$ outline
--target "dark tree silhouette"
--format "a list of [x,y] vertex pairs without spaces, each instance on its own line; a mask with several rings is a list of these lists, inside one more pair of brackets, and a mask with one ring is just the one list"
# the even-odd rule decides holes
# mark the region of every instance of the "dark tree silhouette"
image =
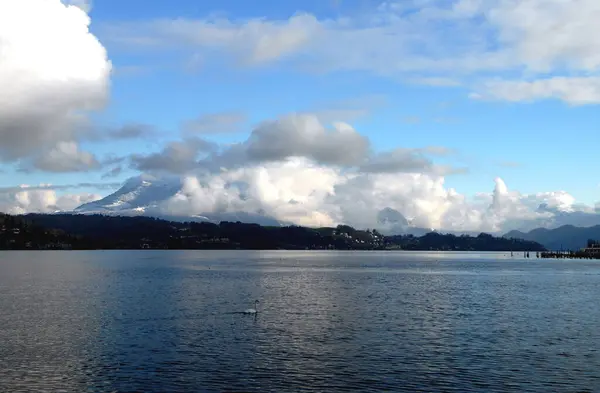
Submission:
[[0,249],[7,249],[223,249],[311,249],[376,250],[391,249],[464,251],[543,251],[543,247],[535,242],[494,237],[488,234],[481,234],[477,237],[445,235],[434,232],[418,237],[410,235],[394,236],[384,236],[376,230],[359,230],[346,225],[340,225],[334,228],[309,228],[297,226],[273,227],[237,222],[222,222],[218,224],[203,222],[173,222],[147,217],[127,217],[96,215],[50,214],[30,214],[23,216],[0,215]]

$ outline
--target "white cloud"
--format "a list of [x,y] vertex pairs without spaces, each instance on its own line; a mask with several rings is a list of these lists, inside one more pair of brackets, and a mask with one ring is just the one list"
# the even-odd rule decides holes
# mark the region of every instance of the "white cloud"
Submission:
[[596,104],[600,103],[600,77],[551,77],[553,78],[540,79],[529,81],[499,80],[490,80],[483,83],[473,94],[473,98],[509,101],[515,102],[526,101],[533,101],[543,99],[558,99],[574,105]]
[[202,153],[207,153],[216,149],[216,144],[199,138],[190,137],[180,141],[171,142],[160,152],[147,155],[142,155],[136,154],[132,155],[131,160],[134,168],[143,171],[152,171],[178,173],[184,173],[197,167],[198,156]]
[[321,122],[317,116],[306,114],[292,114],[273,121],[266,121],[256,127],[244,145],[246,153],[250,160],[263,161],[278,161],[290,157],[298,156],[309,157],[323,163],[338,165],[351,165],[359,163],[367,156],[369,148],[369,140],[364,136],[360,134],[349,124],[342,122],[333,122],[329,128]]
[[[320,27],[320,22],[311,14],[297,14],[286,20],[276,21],[270,21],[262,19],[254,19],[241,23],[221,18],[211,18],[204,20],[197,20],[180,18],[171,20],[158,20],[148,23],[144,22],[137,24],[138,33],[121,36],[118,40],[125,43],[162,48],[184,45],[188,45],[215,50],[220,50],[234,55],[243,63],[250,65],[270,62],[295,53],[311,41],[311,39]],[[112,25],[111,33],[119,35],[124,31],[130,33],[128,24]]]
[[596,71],[600,68],[600,38],[597,33],[598,20],[600,19],[600,3],[596,0],[503,0],[491,3],[490,7],[482,7],[481,12],[486,12],[489,22],[498,28],[498,41],[514,54],[520,62],[534,72],[549,72],[554,69],[565,67],[573,70]]
[[56,146],[41,155],[34,160],[33,164],[36,169],[51,172],[76,172],[85,171],[98,168],[100,164],[96,158],[92,153],[81,151],[77,143],[73,141],[67,142],[58,142]]
[[[401,148],[377,153],[373,151],[369,138],[359,133],[348,123],[337,121],[324,123],[318,114],[302,113],[292,113],[273,120],[263,122],[256,126],[245,141],[225,146],[219,146],[200,139],[187,138],[182,141],[171,142],[160,152],[147,155],[131,155],[132,168],[144,171],[183,174],[200,169],[216,171],[222,168],[233,169],[269,162],[282,163],[295,158],[306,158],[324,165],[341,167],[347,170],[368,173],[393,173],[404,172],[417,173],[428,172],[447,175],[467,172],[465,168],[455,168],[450,165],[435,165],[429,156],[447,155],[451,153],[449,149],[438,146],[431,146],[420,149],[416,148]],[[199,159],[200,152],[206,153],[203,159]]]
[[[596,33],[600,10],[600,3],[596,0],[405,0],[383,2],[368,12],[341,16],[335,19],[321,19],[306,12],[278,20],[260,19],[232,20],[221,18],[158,20],[112,25],[107,29],[107,37],[115,41],[164,50],[187,47],[191,56],[222,52],[245,64],[268,64],[284,60],[298,69],[317,71],[365,71],[406,81],[434,86],[471,86],[474,80],[484,80],[485,94],[495,98],[519,101],[553,97],[573,103],[598,103],[597,83],[593,79],[600,70],[600,39]],[[500,83],[485,83],[491,75],[515,78],[506,86]],[[515,87],[518,93],[508,92]]]
[[54,189],[46,189],[38,187],[34,187],[30,190],[28,186],[24,185],[17,189],[0,191],[0,212],[12,214],[37,213],[49,213],[59,211],[69,211],[84,203],[90,202],[102,198],[97,194],[88,194],[90,193],[58,195]]
[[525,195],[508,189],[503,180],[498,178],[493,192],[480,194],[475,198],[469,198],[444,185],[444,177],[428,174],[369,174],[347,173],[342,170],[324,166],[306,158],[293,158],[284,164],[274,163],[261,164],[218,173],[202,173],[187,176],[182,190],[173,197],[158,205],[159,210],[166,214],[183,215],[243,212],[270,216],[286,222],[310,226],[336,225],[342,223],[361,228],[382,228],[378,215],[383,209],[393,209],[408,219],[412,226],[451,231],[474,231],[505,232],[514,228],[531,229],[542,226],[552,227],[568,223],[589,225],[600,222],[600,216],[595,214],[592,207],[577,205],[572,196],[565,192],[553,192]]
[[[360,228],[391,229],[394,225],[381,221],[381,211],[397,212],[415,227],[445,231],[481,231],[503,233],[513,229],[528,230],[539,227],[555,227],[567,224],[588,226],[600,223],[600,217],[593,206],[578,205],[573,197],[565,191],[525,194],[510,190],[502,179],[496,178],[493,192],[476,194],[472,199],[446,186],[444,176],[424,173],[393,173],[363,174],[321,164],[307,158],[295,157],[282,162],[257,163],[235,169],[216,172],[201,171],[187,174],[182,178],[144,176],[143,189],[138,198],[135,189],[136,182],[128,182],[124,191],[127,208],[133,210],[140,205],[150,213],[181,216],[239,213],[272,217],[282,221],[308,226],[330,226],[344,223]],[[98,199],[96,194],[75,194],[60,196],[55,191],[67,187],[35,186],[0,189],[0,210],[11,213],[44,212],[73,209],[81,204]],[[118,200],[111,196],[109,205],[118,206]]]
[[[255,66],[290,59],[300,66],[323,71],[344,70],[360,70],[384,73],[403,71],[421,71],[428,68],[447,70],[463,64],[478,67],[468,56],[446,57],[444,47],[435,41],[443,38],[448,43],[454,43],[458,40],[479,41],[477,37],[463,34],[450,41],[448,35],[438,34],[427,25],[431,22],[428,17],[417,15],[411,18],[402,17],[398,11],[381,10],[361,17],[342,17],[338,19],[319,19],[310,13],[299,13],[282,20],[270,20],[263,18],[244,20],[230,20],[222,18],[189,19],[183,18],[114,24],[107,27],[105,37],[120,44],[155,50],[170,50],[183,47],[192,48],[192,58],[200,52],[212,53],[216,50],[233,57],[243,64]],[[415,44],[427,56],[414,54]],[[436,75],[434,80],[448,82],[444,75]]]
[[321,211],[324,200],[339,179],[338,172],[331,168],[319,166],[305,159],[292,159],[283,164],[274,163],[242,168],[217,174],[208,174],[186,177],[182,191],[165,203],[163,207],[168,213],[185,215],[206,213],[247,212],[255,213],[260,211],[283,220],[305,225],[328,225],[333,222],[326,212]]
[[38,153],[45,148],[52,147],[58,143],[75,140],[86,124],[85,112],[101,108],[107,99],[111,66],[104,48],[89,31],[90,18],[80,7],[62,4],[60,0],[1,0],[0,6],[0,94],[0,160],[9,161],[21,159]]

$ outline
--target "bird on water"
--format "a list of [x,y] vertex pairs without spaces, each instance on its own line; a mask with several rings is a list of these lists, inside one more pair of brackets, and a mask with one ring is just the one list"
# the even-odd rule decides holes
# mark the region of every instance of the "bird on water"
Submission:
[[254,308],[250,308],[245,310],[244,313],[247,314],[254,314],[258,313],[258,305],[259,301],[257,300],[255,300],[254,304]]

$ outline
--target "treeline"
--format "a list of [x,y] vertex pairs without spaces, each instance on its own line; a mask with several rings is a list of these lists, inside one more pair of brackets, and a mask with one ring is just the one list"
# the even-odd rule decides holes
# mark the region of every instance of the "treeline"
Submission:
[[436,232],[432,232],[420,237],[409,235],[387,237],[388,244],[393,244],[400,248],[407,250],[427,250],[450,251],[513,251],[517,252],[522,251],[545,251],[545,248],[540,244],[535,242],[512,238],[495,237],[489,234],[482,233],[477,236],[472,236],[462,235],[458,236],[451,234],[441,234]]
[[82,236],[75,236],[64,231],[54,228],[48,228],[35,224],[29,220],[19,216],[13,216],[0,213],[0,249],[10,250],[33,249],[66,249],[70,248],[72,244],[77,244],[82,240]]
[[266,249],[284,249],[297,250],[301,249],[376,250],[395,249],[418,250],[487,251],[543,251],[544,247],[534,242],[513,239],[497,238],[483,233],[477,237],[446,235],[431,233],[420,237],[410,236],[384,236],[376,230],[360,230],[344,225],[335,227],[311,228],[295,226],[273,227],[237,222],[222,222],[218,224],[203,222],[174,222],[148,217],[125,217],[94,215],[50,214],[30,214],[23,216],[0,215],[0,249]]
[[125,217],[100,215],[42,214],[31,214],[19,217],[31,226],[50,228],[73,235],[71,248],[76,249],[255,249],[322,249],[367,250],[384,249],[384,236],[375,230],[360,231],[348,226],[339,226],[335,228],[308,228],[296,226],[278,227],[261,226],[257,224],[234,222],[222,222],[218,224],[206,222],[174,222],[148,217]]

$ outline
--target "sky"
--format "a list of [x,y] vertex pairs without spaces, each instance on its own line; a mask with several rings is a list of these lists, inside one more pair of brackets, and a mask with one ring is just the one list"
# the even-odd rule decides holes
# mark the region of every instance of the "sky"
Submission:
[[596,0],[342,0],[238,1],[156,0],[0,0],[0,211],[12,213],[67,211],[115,192],[127,180],[140,175],[182,180],[183,188],[158,206],[165,212],[184,215],[242,210],[306,225],[330,225],[345,223],[362,227],[376,226],[380,210],[392,208],[416,226],[445,230],[494,231],[542,226],[599,224],[600,178],[597,174],[600,158],[596,153],[600,115],[600,37],[596,34],[600,3]]

